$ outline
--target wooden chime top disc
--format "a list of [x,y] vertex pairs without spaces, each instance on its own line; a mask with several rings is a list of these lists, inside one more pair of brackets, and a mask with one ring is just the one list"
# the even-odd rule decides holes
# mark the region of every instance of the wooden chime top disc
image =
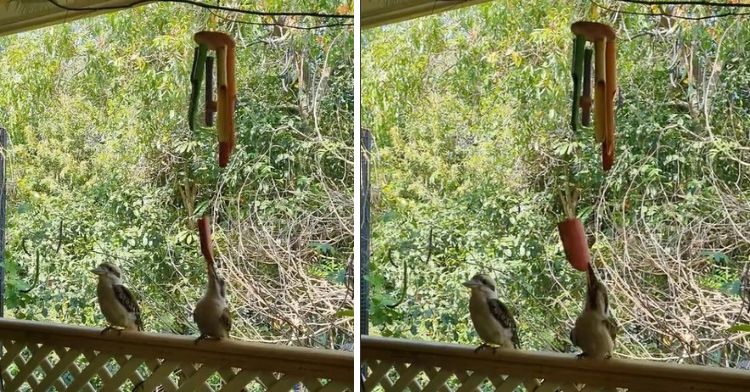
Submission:
[[616,40],[616,35],[614,31],[610,26],[601,23],[584,21],[580,21],[572,24],[571,26],[571,30],[575,35],[584,37],[587,41],[594,42],[604,38],[608,40]]

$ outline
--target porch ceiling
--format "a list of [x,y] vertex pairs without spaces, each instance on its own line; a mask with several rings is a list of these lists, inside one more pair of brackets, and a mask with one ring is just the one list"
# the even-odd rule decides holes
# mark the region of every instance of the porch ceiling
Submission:
[[[55,24],[117,10],[77,11],[70,11],[62,9],[47,0],[0,0],[0,36],[26,31]],[[78,8],[92,8],[122,6],[133,3],[133,0],[56,0],[60,5]]]
[[361,0],[361,27],[365,29],[385,25],[419,17],[443,12],[489,1],[490,0],[378,0]]

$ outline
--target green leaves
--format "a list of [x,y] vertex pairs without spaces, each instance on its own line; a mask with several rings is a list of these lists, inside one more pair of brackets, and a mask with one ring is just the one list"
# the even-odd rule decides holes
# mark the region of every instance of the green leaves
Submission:
[[736,324],[728,329],[727,331],[730,332],[750,332],[750,324]]
[[[255,46],[268,38],[269,30],[255,25],[226,24],[222,21],[209,29],[225,30],[237,37],[238,106],[236,112],[237,148],[227,169],[220,172],[216,163],[216,128],[203,126],[203,111],[199,107],[196,132],[188,131],[187,116],[194,33],[207,28],[208,14],[194,7],[160,4],[124,11],[0,39],[0,89],[0,124],[10,130],[9,168],[8,253],[16,258],[8,263],[7,296],[11,316],[35,319],[47,318],[62,322],[96,324],[102,316],[93,301],[96,278],[87,270],[103,261],[115,262],[125,271],[125,282],[140,299],[148,330],[190,332],[194,326],[185,312],[200,295],[205,279],[205,266],[199,253],[195,215],[212,214],[215,248],[225,267],[232,262],[241,273],[229,280],[229,287],[242,287],[249,282],[276,282],[280,269],[293,262],[302,267],[291,274],[295,281],[318,282],[336,305],[304,310],[301,323],[331,324],[321,333],[337,344],[350,339],[354,323],[336,319],[352,317],[333,310],[351,305],[349,264],[353,247],[351,227],[353,190],[353,29],[294,30],[270,46]],[[251,339],[257,330],[276,340],[292,335],[258,312],[258,303],[231,289],[237,334]],[[29,284],[32,267],[22,248],[21,237],[46,252],[60,217],[66,218],[61,253],[47,256],[42,262],[40,285],[26,296],[18,293]],[[284,7],[334,10],[340,3],[313,4],[293,2]],[[279,296],[307,292],[304,288],[268,286]],[[299,91],[300,77],[320,90]],[[300,238],[282,252],[277,241]],[[309,109],[313,94],[317,100],[314,119]],[[301,99],[307,99],[307,112],[301,113]],[[327,84],[320,82],[325,67]],[[303,67],[306,75],[295,75]]]
[[331,245],[326,243],[318,242],[313,241],[309,243],[309,246],[319,251],[321,254],[326,255],[332,255],[335,251],[335,249]]
[[727,255],[720,251],[716,251],[704,250],[705,251],[701,251],[701,255],[705,257],[709,258],[716,263],[720,264],[724,264],[730,261],[729,257]]
[[[588,235],[596,240],[592,253],[616,282],[629,282],[612,290],[613,301],[629,321],[628,331],[640,344],[623,342],[634,355],[670,357],[683,348],[654,337],[674,334],[660,329],[660,318],[666,315],[687,319],[694,318],[696,286],[711,309],[706,321],[669,338],[678,342],[687,332],[707,341],[718,341],[727,318],[709,314],[739,308],[740,282],[749,249],[746,239],[750,222],[747,130],[750,126],[750,99],[744,86],[750,81],[747,51],[738,45],[750,36],[750,29],[730,19],[676,25],[657,40],[650,35],[624,32],[662,30],[657,21],[629,14],[617,19],[603,11],[599,20],[619,29],[616,164],[610,173],[602,173],[600,145],[595,145],[591,128],[570,134],[571,22],[580,18],[590,3],[497,1],[364,32],[362,43],[362,91],[363,125],[371,129],[376,140],[372,171],[372,327],[380,334],[468,343],[474,336],[466,314],[467,291],[457,284],[480,270],[497,278],[500,297],[517,306],[531,348],[569,350],[568,327],[579,310],[585,282],[565,262],[557,232],[559,192],[572,182],[582,191],[576,213],[583,221]],[[405,299],[395,310],[386,307],[399,299],[403,263],[408,263],[410,274]],[[630,305],[634,298],[643,298],[656,316],[645,316]],[[432,260],[427,263],[424,239],[431,228],[435,234]],[[732,343],[729,356],[740,354],[743,342]],[[728,36],[719,50],[718,40],[726,30]]]

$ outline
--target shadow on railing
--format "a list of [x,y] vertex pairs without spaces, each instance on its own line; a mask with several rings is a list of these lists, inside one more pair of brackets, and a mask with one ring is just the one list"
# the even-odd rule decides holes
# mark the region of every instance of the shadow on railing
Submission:
[[615,359],[607,360],[578,359],[572,354],[519,351],[497,351],[494,355],[490,349],[475,354],[474,347],[460,345],[363,336],[361,340],[361,361],[366,367],[365,387],[367,391],[474,391],[478,390],[554,392],[593,391],[637,391],[746,392],[750,391],[750,371],[690,365],[681,365],[648,361]]
[[162,334],[131,332],[100,334],[101,329],[6,319],[0,319],[0,370],[5,391],[138,391],[267,391],[284,391],[305,389],[311,391],[340,391],[353,390],[353,353],[234,341],[204,341],[194,345],[194,337]]

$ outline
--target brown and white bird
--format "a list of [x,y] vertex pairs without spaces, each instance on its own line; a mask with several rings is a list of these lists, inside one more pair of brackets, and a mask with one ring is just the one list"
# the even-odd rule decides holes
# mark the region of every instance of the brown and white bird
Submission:
[[143,330],[143,326],[139,307],[133,295],[122,283],[122,274],[118,267],[112,264],[106,262],[101,264],[96,268],[91,270],[94,274],[98,275],[97,294],[98,302],[103,315],[109,324],[102,332],[102,334],[111,329],[116,329],[121,333],[122,330],[135,330],[139,331]]
[[226,298],[226,285],[224,280],[218,273],[213,262],[207,263],[208,275],[208,280],[206,293],[198,302],[193,313],[193,317],[198,327],[201,334],[195,341],[196,345],[201,340],[208,338],[212,338],[217,340],[228,337],[231,329],[231,319],[229,313],[228,304]]
[[615,343],[617,328],[616,322],[609,314],[609,307],[606,287],[597,279],[591,263],[587,269],[588,279],[587,295],[583,311],[576,320],[575,325],[570,334],[571,342],[582,350],[578,357],[587,357],[599,359],[607,359],[611,358]]
[[507,306],[497,299],[495,281],[488,276],[483,274],[478,274],[462,284],[471,289],[471,294],[469,307],[471,319],[477,333],[484,342],[474,351],[477,352],[483,348],[492,347],[494,352],[497,348],[509,349],[520,348],[516,322]]

